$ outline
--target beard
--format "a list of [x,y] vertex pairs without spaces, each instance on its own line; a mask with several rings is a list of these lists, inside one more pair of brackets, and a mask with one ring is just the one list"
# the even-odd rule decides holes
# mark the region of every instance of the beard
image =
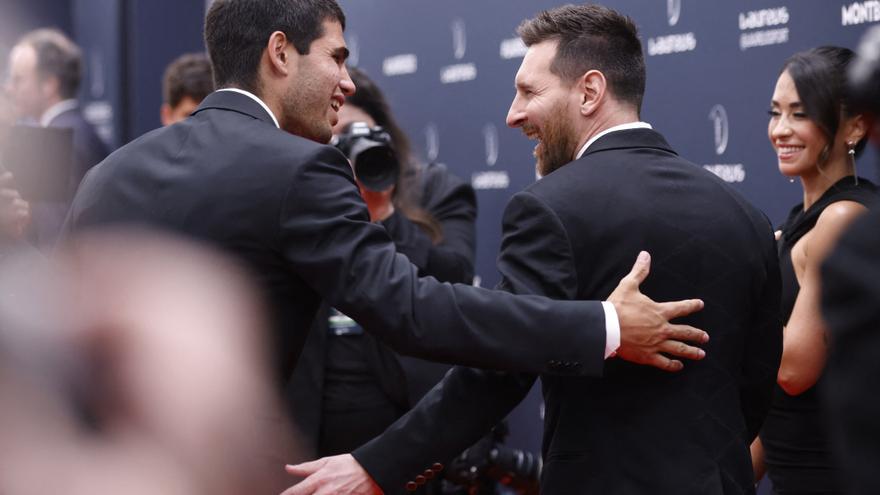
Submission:
[[282,101],[284,115],[279,121],[280,127],[290,133],[323,144],[328,144],[332,136],[332,128],[327,120],[327,107],[323,106],[304,95],[301,88],[290,88],[285,94]]
[[[577,140],[571,123],[563,116],[568,115],[567,104],[558,104],[547,114],[561,116],[549,119],[544,125],[540,135],[540,142],[533,152],[536,159],[536,171],[542,178],[572,161],[577,144]],[[523,132],[529,135],[534,135],[538,129],[527,124],[523,126]]]

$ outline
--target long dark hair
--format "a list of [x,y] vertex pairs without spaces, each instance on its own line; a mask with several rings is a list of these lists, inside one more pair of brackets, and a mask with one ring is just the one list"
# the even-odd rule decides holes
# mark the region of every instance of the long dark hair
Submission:
[[345,104],[358,107],[372,117],[376,124],[385,128],[390,135],[392,143],[401,165],[400,175],[392,197],[394,205],[405,216],[424,230],[431,238],[434,245],[442,241],[442,227],[435,217],[416,203],[421,191],[416,189],[420,186],[419,173],[409,140],[397,123],[383,94],[376,84],[361,69],[349,68],[349,74],[357,89],[354,95],[348,97]]
[[[784,64],[781,72],[788,72],[794,83],[805,112],[812,122],[822,131],[828,142],[828,146],[820,160],[820,164],[826,161],[843,117],[850,118],[858,113],[853,111],[847,88],[847,79],[848,67],[854,58],[854,52],[846,48],[833,46],[823,46],[792,55]],[[855,151],[858,156],[867,144],[864,137],[856,144]]]

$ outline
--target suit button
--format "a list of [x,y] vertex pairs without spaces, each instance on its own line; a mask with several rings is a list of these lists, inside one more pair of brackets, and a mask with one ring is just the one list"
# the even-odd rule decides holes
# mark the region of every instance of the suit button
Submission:
[[428,469],[424,471],[424,477],[429,480],[433,478],[435,475],[434,471]]
[[444,466],[440,463],[434,463],[431,468],[431,470],[435,472],[435,473],[443,470],[444,468]]
[[415,477],[415,481],[418,485],[422,485],[426,483],[427,480],[425,476],[419,475]]
[[406,491],[410,492],[414,492],[418,489],[418,485],[415,482],[411,481],[406,483],[405,487]]

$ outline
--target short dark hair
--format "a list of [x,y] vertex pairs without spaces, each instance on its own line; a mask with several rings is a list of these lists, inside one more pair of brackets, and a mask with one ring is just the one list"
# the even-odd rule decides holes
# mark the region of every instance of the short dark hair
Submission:
[[335,0],[214,0],[206,16],[205,33],[205,42],[214,69],[214,80],[218,88],[234,85],[251,92],[259,92],[257,77],[260,58],[271,34],[276,31],[282,31],[300,54],[308,54],[313,41],[324,35],[323,22],[328,19],[338,21],[345,29],[345,16]]
[[[806,51],[797,53],[785,61],[781,72],[788,72],[794,83],[804,111],[810,119],[823,133],[831,146],[841,123],[842,116],[851,117],[857,113],[853,109],[847,89],[848,68],[855,56],[854,52],[847,48],[831,46],[823,46]],[[865,146],[867,140],[863,139],[856,146],[856,153],[860,153]]]
[[163,98],[165,103],[172,107],[177,107],[184,98],[188,97],[198,103],[214,90],[214,85],[212,74],[211,64],[206,55],[202,53],[188,53],[178,57],[166,68],[163,79]]
[[550,39],[558,41],[557,53],[551,65],[551,72],[567,81],[572,81],[590,70],[599,70],[604,74],[612,94],[620,101],[632,103],[640,111],[645,88],[646,76],[645,63],[638,31],[632,19],[604,6],[592,5],[567,5],[540,12],[535,18],[523,21],[517,31],[527,47]]
[[37,65],[37,72],[42,78],[55,77],[59,80],[59,95],[64,99],[75,98],[81,81],[82,71],[82,57],[80,48],[63,33],[57,29],[43,28],[26,33],[20,40],[19,44],[31,46],[36,53]]

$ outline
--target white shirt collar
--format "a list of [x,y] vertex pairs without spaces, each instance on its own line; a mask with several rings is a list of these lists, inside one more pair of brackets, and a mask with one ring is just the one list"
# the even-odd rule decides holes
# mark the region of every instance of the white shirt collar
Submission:
[[237,93],[242,94],[254,100],[269,114],[273,121],[276,127],[280,128],[279,122],[273,113],[269,108],[260,98],[253,94],[245,90],[237,88],[224,88],[216,91],[228,91]]
[[588,148],[597,140],[601,137],[612,132],[634,129],[652,129],[652,126],[648,123],[639,121],[639,122],[626,123],[608,128],[598,133],[588,140],[580,150],[575,159],[581,158]]
[[41,127],[46,127],[59,115],[70,110],[77,108],[78,104],[75,99],[66,99],[55,104],[48,108],[41,116],[39,122]]

